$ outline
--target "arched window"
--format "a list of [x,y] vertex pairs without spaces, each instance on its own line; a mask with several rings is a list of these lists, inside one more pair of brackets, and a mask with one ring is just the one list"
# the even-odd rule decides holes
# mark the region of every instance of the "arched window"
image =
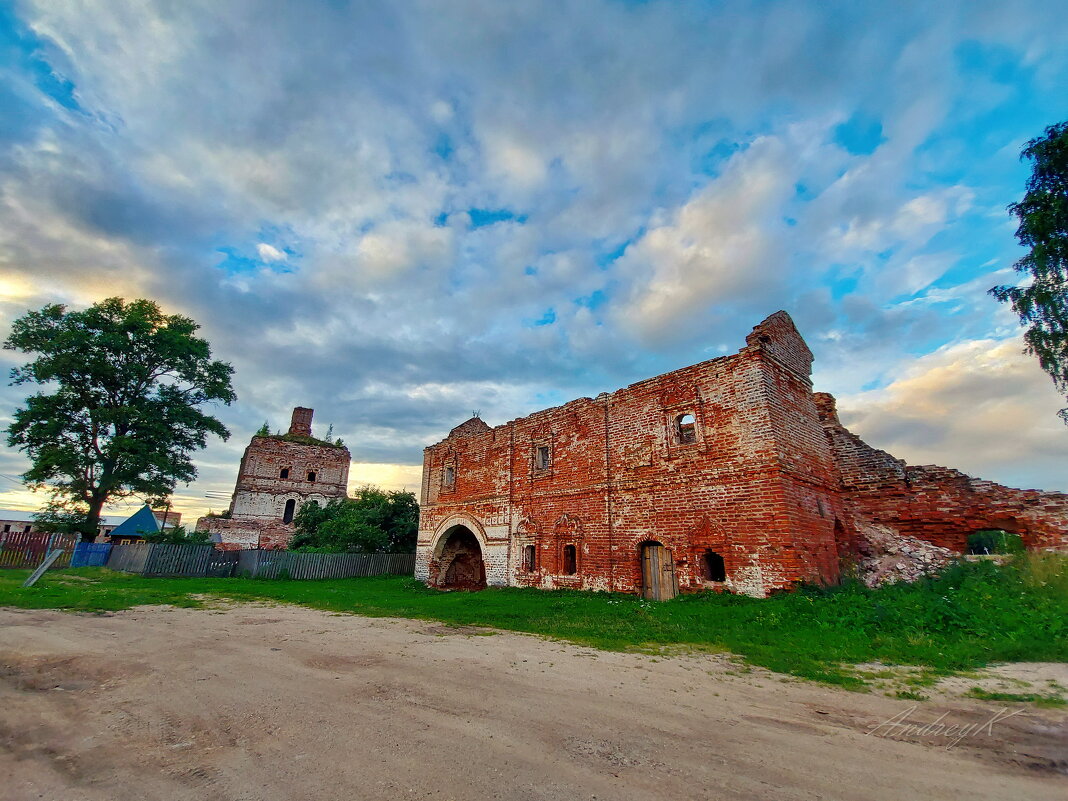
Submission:
[[317,477],[316,471],[309,471],[307,475],[307,480],[310,482],[315,482]]
[[288,479],[290,472],[289,467],[280,469],[280,479]]
[[577,561],[576,546],[568,544],[564,547],[563,556],[563,572],[567,575],[573,575],[577,573]]
[[723,556],[710,549],[704,552],[701,565],[704,580],[714,582],[721,582],[726,581],[726,574]]
[[526,573],[531,573],[535,571],[536,561],[536,550],[534,545],[525,545],[523,551],[523,568]]
[[290,499],[286,501],[282,518],[284,523],[291,523],[294,517],[295,513],[296,502],[295,499]]
[[678,416],[675,421],[675,432],[678,444],[691,444],[696,442],[696,436],[695,419],[692,414],[687,413]]

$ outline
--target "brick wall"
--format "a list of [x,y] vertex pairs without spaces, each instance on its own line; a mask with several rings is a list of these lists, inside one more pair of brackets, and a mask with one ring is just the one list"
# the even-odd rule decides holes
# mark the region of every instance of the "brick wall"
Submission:
[[815,396],[824,430],[835,457],[840,477],[842,497],[847,513],[858,527],[873,524],[888,526],[903,535],[913,536],[957,553],[964,553],[968,535],[983,529],[1000,529],[1020,534],[1026,547],[1068,550],[1068,494],[1015,489],[969,476],[957,470],[934,465],[910,466],[883,451],[871,447],[841,425],[837,415],[834,397],[818,392]]
[[214,534],[223,547],[285,548],[294,533],[292,524],[284,521],[286,504],[293,500],[294,515],[303,504],[312,501],[325,505],[330,499],[346,497],[350,458],[348,448],[320,443],[310,438],[312,410],[298,406],[294,411],[290,434],[285,437],[256,435],[252,438],[242,457],[228,518],[201,517],[196,527]]
[[[417,576],[435,582],[435,561],[454,528],[461,524],[485,537],[487,584],[636,591],[641,587],[640,546],[654,540],[669,549],[681,590],[721,587],[758,596],[800,580],[836,581],[835,516],[840,509],[830,451],[818,419],[809,381],[812,357],[787,315],[780,311],[755,328],[740,353],[674,371],[592,399],[585,398],[492,428],[476,417],[453,430],[445,440],[425,450]],[[706,583],[701,566],[707,549],[723,556],[726,582]],[[528,545],[535,549],[532,566],[526,558]]]
[[[913,537],[961,553],[969,534],[988,527],[1018,532],[1028,547],[1068,549],[1068,495],[1013,489],[937,466],[912,466],[868,445],[839,424],[832,396],[811,391],[812,354],[785,312],[778,312],[754,328],[739,353],[667,373],[594,398],[583,398],[493,428],[474,417],[424,452],[417,576],[433,584],[443,582],[442,554],[454,554],[460,526],[476,533],[484,556],[487,584],[634,592],[641,589],[640,547],[651,540],[668,548],[680,590],[725,589],[759,596],[799,581],[834,583],[843,558],[874,557],[871,535]],[[704,557],[709,550],[722,557],[724,581],[707,581]]]

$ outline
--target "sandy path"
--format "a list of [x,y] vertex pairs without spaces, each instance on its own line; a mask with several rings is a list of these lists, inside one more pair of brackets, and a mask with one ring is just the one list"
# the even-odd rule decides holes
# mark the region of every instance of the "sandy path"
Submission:
[[[774,799],[1068,799],[1068,712],[1030,709],[946,750],[946,738],[934,735],[870,736],[870,728],[909,709],[911,702],[836,690],[757,671],[742,673],[720,656],[651,657],[608,653],[508,633],[483,636],[425,622],[338,616],[303,608],[239,606],[223,611],[144,608],[102,617],[0,609],[0,798],[7,799],[256,799]],[[946,712],[945,724],[981,723],[1000,709],[992,703],[922,703],[908,720],[926,724]]]

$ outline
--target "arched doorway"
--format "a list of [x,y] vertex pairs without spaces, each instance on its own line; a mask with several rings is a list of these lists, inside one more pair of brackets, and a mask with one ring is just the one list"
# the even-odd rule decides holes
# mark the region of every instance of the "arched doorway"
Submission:
[[436,558],[436,576],[433,581],[434,586],[450,589],[479,590],[486,588],[485,568],[480,544],[475,534],[464,525],[456,525],[443,534],[439,553]]
[[674,569],[674,562],[670,551],[664,547],[662,543],[654,541],[645,541],[639,547],[642,575],[642,597],[651,600],[668,600],[675,597],[678,591],[677,580]]

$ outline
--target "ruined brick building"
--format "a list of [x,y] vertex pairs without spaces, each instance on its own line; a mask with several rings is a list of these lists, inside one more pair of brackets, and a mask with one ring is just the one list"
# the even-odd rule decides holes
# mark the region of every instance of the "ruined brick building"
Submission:
[[1068,549],[1068,495],[1014,490],[939,467],[911,467],[867,445],[840,425],[831,396],[811,391],[812,355],[787,313],[779,311],[754,328],[740,352],[671,372],[592,399],[584,398],[492,428],[476,416],[453,429],[445,440],[425,449],[416,576],[441,587],[522,586],[643,592],[649,598],[668,598],[680,591],[719,588],[760,596],[798,581],[836,582],[842,565],[870,548],[874,530],[963,552],[968,534],[989,527],[1021,533],[1027,546]]
[[284,548],[293,536],[293,518],[303,504],[313,501],[322,505],[334,498],[346,498],[350,458],[349,450],[342,445],[314,438],[312,434],[313,409],[298,407],[293,410],[291,425],[286,435],[255,435],[244,452],[230,506],[222,515],[201,517],[196,529],[208,531],[221,548]]

